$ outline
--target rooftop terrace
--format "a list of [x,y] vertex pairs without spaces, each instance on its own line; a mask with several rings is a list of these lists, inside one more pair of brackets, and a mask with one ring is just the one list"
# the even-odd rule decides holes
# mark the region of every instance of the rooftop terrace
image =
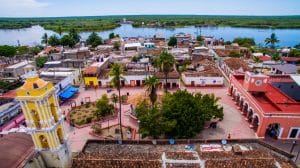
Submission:
[[[249,94],[255,101],[263,110],[265,112],[269,112],[267,113],[274,112],[280,112],[299,113],[300,111],[300,103],[299,103],[292,98],[290,97],[278,88],[272,85],[273,81],[272,77],[271,75],[266,88],[266,92],[254,93],[255,92],[249,93],[248,91]],[[239,83],[243,88],[244,79],[244,76],[240,75],[236,75],[235,78]],[[285,82],[287,83],[291,81],[288,77],[286,78],[281,78],[281,82]]]
[[167,140],[159,140],[156,145],[151,144],[151,141],[141,141],[139,145],[137,141],[123,141],[123,145],[117,145],[114,141],[96,140],[89,140],[86,145],[83,151],[76,156],[73,157],[73,163],[72,167],[95,167],[99,166],[104,168],[109,167],[147,167],[151,168],[170,167],[187,167],[194,168],[198,167],[213,168],[217,167],[230,168],[236,167],[243,168],[259,168],[280,167],[291,168],[295,166],[289,162],[289,155],[260,141],[254,140],[241,140],[239,141],[231,140],[232,142],[225,145],[220,144],[221,140],[212,140],[211,142],[192,140],[177,140],[175,145],[169,145]]

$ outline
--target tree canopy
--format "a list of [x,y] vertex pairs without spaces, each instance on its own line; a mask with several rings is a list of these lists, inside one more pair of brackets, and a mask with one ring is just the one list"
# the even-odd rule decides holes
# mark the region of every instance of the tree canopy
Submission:
[[[219,98],[217,98],[212,94],[207,94],[203,95],[199,93],[195,94],[190,93],[185,90],[179,90],[172,94],[168,93],[162,98],[162,102],[160,105],[156,105],[152,107],[147,105],[146,101],[139,103],[136,109],[137,117],[141,121],[140,126],[140,131],[143,136],[148,136],[157,137],[163,135],[169,136],[177,138],[188,138],[193,137],[200,132],[203,128],[205,121],[209,121],[213,118],[223,118],[223,107],[219,107],[217,104]],[[158,130],[153,130],[156,125]]]
[[295,49],[291,49],[293,50],[290,50],[289,55],[291,57],[300,57],[300,50]]
[[279,41],[275,33],[272,33],[271,36],[265,39],[265,44],[271,46],[269,47],[273,49],[277,46],[276,45]]
[[60,40],[58,36],[54,34],[55,35],[50,36],[48,40],[48,44],[52,46],[55,46],[60,45]]
[[168,46],[173,46],[173,47],[177,45],[177,39],[174,37],[170,37],[168,44]]
[[65,35],[61,38],[60,42],[61,40],[61,45],[66,46],[73,47],[76,43],[71,36],[67,35]]
[[[169,53],[164,51],[160,55],[155,61],[154,65],[155,67],[160,69],[160,71],[164,73],[165,77],[165,84],[167,84],[167,81],[169,72],[171,72],[173,68],[175,63],[175,59],[172,54]],[[165,87],[165,91],[167,91],[167,87]]]
[[112,114],[114,110],[114,106],[113,105],[109,103],[109,99],[105,93],[101,98],[97,101],[96,106],[95,116],[98,118],[106,116]]
[[77,31],[76,29],[72,28],[71,28],[69,32],[69,36],[74,40],[75,44],[79,42],[81,37],[80,36]]
[[17,51],[16,49],[17,48],[13,46],[3,45],[1,46],[0,47],[0,56],[11,57],[15,55]]
[[47,61],[47,57],[37,57],[35,60],[37,67],[42,68]]
[[102,39],[97,33],[93,32],[89,35],[89,36],[86,41],[88,45],[92,45],[92,47],[96,47],[101,44],[103,43]]
[[256,46],[254,45],[256,44],[253,38],[235,38],[233,41],[233,43],[237,43],[240,45],[238,46],[248,47],[248,48],[252,46]]

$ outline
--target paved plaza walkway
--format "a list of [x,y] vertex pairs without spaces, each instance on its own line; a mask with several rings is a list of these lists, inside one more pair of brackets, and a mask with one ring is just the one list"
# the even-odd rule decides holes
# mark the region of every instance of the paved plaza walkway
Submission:
[[[214,93],[216,96],[221,98],[219,102],[224,108],[224,117],[223,121],[219,122],[216,129],[208,128],[203,130],[196,138],[211,139],[215,139],[226,138],[229,132],[231,134],[231,138],[254,138],[256,137],[253,130],[249,128],[249,124],[245,121],[243,117],[237,109],[237,107],[231,99],[231,97],[227,95],[227,91],[226,87],[218,88],[186,88],[182,87],[181,89],[186,89],[190,92],[200,92],[204,94]],[[79,129],[72,127],[72,129],[67,121],[65,124],[67,128],[66,129],[69,137],[69,143],[73,152],[81,151],[87,139],[97,139],[97,137],[93,137],[88,133],[92,130],[90,126],[83,128]],[[103,88],[97,89],[91,89],[85,90],[81,87],[77,96],[77,97],[70,101],[65,103],[61,107],[63,112],[67,113],[71,108],[70,103],[75,101],[78,106],[81,101],[87,100],[86,97],[90,97],[91,102],[95,101],[100,98],[103,94],[107,94],[109,98],[112,93],[117,93],[116,89],[109,93],[107,93],[107,89]],[[137,123],[129,119],[128,113],[130,110],[130,105],[122,105],[122,124],[137,129]],[[145,89],[141,87],[141,88],[121,88],[121,94],[124,95],[128,93],[131,95],[145,93]],[[112,125],[118,124],[118,120],[114,119],[109,121],[111,126]],[[107,121],[101,124],[104,128],[108,125]],[[159,90],[158,94],[163,94],[163,90]],[[177,90],[171,90],[172,92]]]

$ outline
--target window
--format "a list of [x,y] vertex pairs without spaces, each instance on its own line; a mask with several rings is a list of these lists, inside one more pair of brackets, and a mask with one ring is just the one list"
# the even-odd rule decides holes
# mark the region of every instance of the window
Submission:
[[255,83],[255,85],[260,86],[262,82],[261,80],[257,80]]
[[295,128],[293,129],[292,129],[290,133],[289,138],[297,138],[297,136],[299,129]]

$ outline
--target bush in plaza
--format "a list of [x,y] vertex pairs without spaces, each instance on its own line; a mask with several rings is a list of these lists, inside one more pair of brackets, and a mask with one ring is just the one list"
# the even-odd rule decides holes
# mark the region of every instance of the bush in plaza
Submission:
[[109,99],[105,93],[101,98],[101,99],[98,100],[96,104],[96,110],[94,114],[97,118],[103,117],[108,115],[112,114],[114,110],[114,106],[113,105],[109,103]]

